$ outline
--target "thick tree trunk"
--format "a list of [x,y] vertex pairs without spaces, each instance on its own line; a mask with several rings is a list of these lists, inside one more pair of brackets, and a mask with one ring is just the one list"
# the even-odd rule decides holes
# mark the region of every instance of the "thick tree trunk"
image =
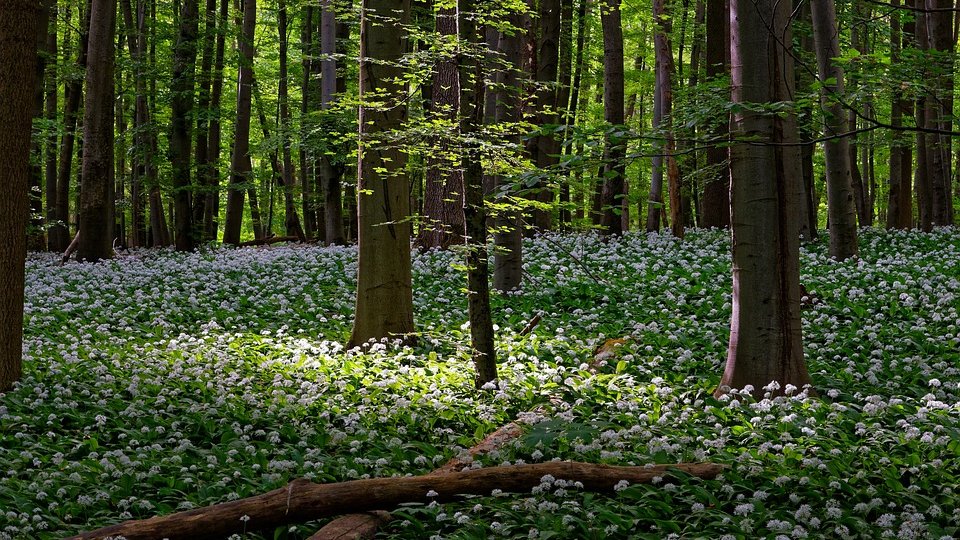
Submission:
[[[826,169],[828,208],[828,217],[830,224],[830,235],[829,252],[830,256],[842,261],[857,254],[857,219],[851,175],[849,140],[846,136],[825,141],[824,146]],[[838,31],[833,2],[811,2],[811,14],[821,90],[821,101],[826,123],[825,135],[836,137],[844,132],[847,125],[841,101],[844,90],[843,71],[833,60],[840,56]]]
[[114,221],[114,99],[114,47],[116,0],[93,0],[90,15],[90,31],[88,47],[88,64],[85,81],[87,92],[84,104],[84,133],[79,216],[79,226],[84,232],[77,250],[78,260],[92,262],[113,257]]
[[[326,153],[319,155],[319,169],[320,183],[324,200],[325,238],[327,245],[341,245],[346,243],[343,217],[342,170],[333,164],[330,156]],[[328,112],[333,104],[337,90],[337,66],[336,57],[339,28],[333,0],[323,0],[321,7],[321,59],[320,63],[321,79],[321,109]]]
[[619,482],[624,481],[630,484],[649,484],[656,478],[668,477],[674,469],[686,475],[709,479],[714,478],[724,470],[723,466],[709,463],[697,463],[640,467],[614,466],[574,462],[549,462],[536,464],[491,467],[450,474],[356,480],[332,484],[318,484],[304,480],[295,480],[286,486],[258,496],[148,519],[131,521],[72,537],[67,540],[88,540],[122,536],[130,540],[150,539],[164,537],[172,540],[217,537],[253,530],[273,528],[281,525],[353,512],[390,508],[406,503],[455,500],[464,495],[488,495],[495,488],[507,493],[524,493],[539,485],[545,475],[582,484],[585,491],[612,493]]
[[[714,144],[706,150],[706,162],[709,173],[704,182],[701,209],[701,226],[727,228],[730,224],[730,187],[729,152],[727,148],[718,144]],[[708,80],[714,80],[727,74],[729,70],[730,23],[728,6],[730,0],[707,0],[706,63],[706,75]],[[719,140],[727,137],[729,121],[725,114],[722,119],[716,123],[711,135]]]
[[191,118],[194,107],[195,78],[199,21],[199,0],[182,0],[179,16],[179,31],[173,50],[173,74],[171,82],[171,114],[170,155],[172,170],[174,213],[175,244],[177,251],[192,251],[195,245],[193,222],[191,172]]
[[929,48],[936,56],[931,61],[933,92],[927,112],[926,126],[940,131],[942,133],[928,133],[926,147],[929,171],[930,191],[932,198],[931,211],[931,221],[933,225],[952,225],[954,221],[951,161],[951,138],[946,132],[952,131],[954,60],[956,44],[952,29],[952,18],[953,0],[926,0],[925,6],[930,11],[925,14],[927,21]]
[[[535,79],[539,86],[535,97],[537,114],[536,121],[542,131],[534,138],[530,146],[531,156],[537,168],[543,173],[553,170],[559,162],[560,147],[554,131],[545,132],[545,126],[558,124],[558,89],[556,84],[558,71],[561,25],[561,0],[539,0],[539,34],[536,43],[537,50]],[[533,210],[533,223],[537,230],[549,230],[552,226],[552,210],[539,208]],[[533,198],[544,205],[553,203],[554,193],[545,180],[540,180]]]
[[603,91],[604,115],[609,130],[605,142],[602,196],[602,209],[601,232],[606,235],[620,235],[623,231],[621,216],[622,199],[625,195],[626,143],[617,133],[621,130],[624,123],[624,74],[623,37],[620,8],[620,0],[605,0],[601,12],[604,54],[603,62],[604,70],[604,87]]
[[26,243],[26,226],[28,218],[28,185],[30,146],[35,95],[37,54],[36,35],[39,24],[41,7],[33,0],[11,0],[0,5],[0,73],[0,116],[4,123],[4,129],[0,130],[0,184],[6,193],[0,199],[0,231],[4,236],[4,241],[0,243],[0,393],[8,391],[21,376]]
[[791,100],[793,95],[793,60],[782,45],[792,43],[789,28],[790,4],[781,2],[746,0],[731,0],[731,36],[732,102],[745,105],[732,115],[734,138],[768,141],[774,145],[735,144],[731,150],[732,186],[733,290],[730,339],[726,366],[717,393],[753,386],[753,395],[762,395],[764,386],[775,380],[784,389],[789,383],[801,389],[810,382],[803,356],[800,311],[798,202],[800,170],[795,116],[764,113],[751,105],[763,105]]
[[223,236],[223,244],[239,244],[244,208],[244,194],[252,180],[252,166],[249,151],[249,143],[253,76],[254,42],[254,35],[256,24],[256,0],[243,0],[242,30],[239,39],[240,64],[237,96],[236,121],[234,131],[234,144],[231,161],[231,172],[228,193],[226,219]]
[[[894,140],[890,147],[888,203],[886,221],[887,228],[910,229],[912,222],[911,166],[912,154],[903,133],[893,131]],[[900,61],[901,44],[905,37],[906,32],[901,32],[899,16],[890,16],[890,47],[891,65],[897,65]],[[904,114],[910,114],[910,104],[900,96],[899,88],[893,87],[891,93],[891,125],[900,128]],[[892,5],[900,6],[900,0],[893,0]]]
[[[364,0],[361,13],[360,54],[360,142],[358,166],[358,241],[359,245],[358,278],[354,324],[348,348],[361,345],[372,339],[395,337],[411,341],[414,330],[412,294],[410,199],[410,182],[405,169],[407,155],[399,146],[383,137],[401,128],[406,119],[406,85],[402,82],[403,67],[398,63],[406,49],[406,28],[410,14],[410,1]],[[364,100],[373,95],[383,104],[377,107]]]

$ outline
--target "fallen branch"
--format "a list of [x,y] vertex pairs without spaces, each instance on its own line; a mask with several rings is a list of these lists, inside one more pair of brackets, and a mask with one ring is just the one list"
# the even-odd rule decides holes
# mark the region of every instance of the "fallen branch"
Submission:
[[525,336],[531,333],[542,320],[542,315],[543,314],[539,313],[533,316],[524,328],[520,331],[519,336]]
[[79,229],[63,254],[60,261],[61,266],[68,262],[71,256],[77,249],[79,245],[80,235]]
[[493,489],[517,493],[528,492],[547,476],[581,483],[585,491],[612,492],[618,483],[644,484],[677,470],[700,478],[714,478],[725,468],[720,464],[700,463],[638,467],[612,466],[573,462],[548,462],[537,464],[491,467],[450,474],[356,480],[330,484],[318,484],[304,480],[296,480],[284,487],[260,495],[178,513],[141,520],[135,520],[70,537],[74,540],[103,539],[122,536],[129,540],[167,538],[171,540],[206,538],[273,528],[283,525],[354,512],[392,508],[405,503],[453,500],[463,495],[489,495]]

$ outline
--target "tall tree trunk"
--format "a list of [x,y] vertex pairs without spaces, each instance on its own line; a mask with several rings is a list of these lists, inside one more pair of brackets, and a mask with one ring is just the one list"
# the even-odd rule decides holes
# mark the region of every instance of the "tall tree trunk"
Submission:
[[[592,2],[582,1],[578,4],[577,17],[577,32],[575,46],[575,59],[573,63],[573,77],[570,90],[570,110],[567,115],[565,125],[568,131],[577,124],[578,116],[581,109],[582,94],[581,89],[583,80],[584,60],[584,50],[589,28],[587,22]],[[576,167],[574,171],[574,185],[582,186],[583,167]],[[581,200],[576,206],[575,218],[583,219],[586,205]],[[583,145],[582,138],[578,138],[576,152],[579,156],[583,154]],[[569,146],[568,154],[573,151]]]
[[[342,176],[341,168],[334,166],[330,155],[323,153],[319,160],[319,173],[324,200],[325,238],[327,245],[339,245],[346,243],[343,221],[343,202],[341,186]],[[337,91],[337,68],[336,57],[339,28],[333,0],[324,0],[321,7],[321,100],[321,110],[328,111],[332,108]]]
[[925,14],[927,21],[929,49],[935,55],[929,64],[932,70],[933,95],[929,97],[930,105],[927,111],[926,127],[938,130],[942,133],[927,133],[926,148],[928,159],[930,190],[932,198],[931,211],[931,221],[933,225],[952,225],[954,221],[952,186],[951,155],[951,137],[947,132],[952,131],[953,100],[954,56],[956,49],[956,40],[953,36],[952,21],[954,4],[953,0],[926,0],[925,6],[930,11]]
[[[842,261],[857,254],[857,220],[851,176],[849,141],[848,137],[839,137],[824,142],[828,204],[828,217],[830,224],[830,237],[829,252],[830,256]],[[833,2],[811,2],[811,14],[820,82],[821,98],[826,124],[826,135],[835,137],[844,133],[847,124],[840,99],[844,92],[843,71],[833,60],[840,56],[838,31]]]
[[[713,144],[706,150],[706,164],[709,174],[704,182],[701,218],[701,227],[730,227],[730,187],[729,152],[727,148],[719,144]],[[715,81],[729,73],[730,21],[728,7],[730,0],[707,0],[706,60],[706,79]],[[715,139],[726,139],[728,131],[729,119],[725,116],[715,124],[711,134]]]
[[[911,165],[912,154],[903,133],[895,130],[893,134],[894,140],[890,147],[889,168],[889,184],[886,226],[890,228],[910,229],[912,221]],[[893,13],[890,18],[890,47],[891,65],[897,65],[900,61],[901,44],[904,40],[906,32],[901,32],[900,17]],[[891,88],[891,125],[896,128],[901,126],[903,116],[910,113],[910,103],[902,98],[897,86]],[[900,5],[900,0],[892,0],[895,7]]]
[[[43,186],[44,182],[43,157],[43,132],[35,131],[31,138],[31,160],[28,191],[29,203],[29,222],[27,244],[27,249],[33,251],[43,251],[46,247],[44,225]],[[43,116],[46,95],[44,81],[47,64],[51,56],[48,27],[52,9],[56,9],[56,4],[51,0],[41,0],[37,13],[35,42],[37,54],[34,93],[33,114],[36,119]]]
[[211,187],[208,182],[210,176],[208,171],[213,165],[210,155],[209,144],[209,132],[210,118],[213,113],[210,107],[212,84],[212,76],[214,49],[217,27],[217,0],[206,0],[204,11],[204,31],[202,41],[201,66],[198,80],[197,119],[195,134],[194,161],[197,174],[191,203],[193,213],[192,217],[193,237],[195,242],[206,242],[213,239],[206,237],[204,229],[209,194]]
[[[403,67],[399,62],[406,50],[407,32],[406,28],[410,15],[410,1],[363,0],[361,8],[360,37],[360,107],[359,112],[360,140],[358,167],[358,198],[359,232],[358,278],[355,317],[348,348],[361,345],[372,339],[395,337],[412,341],[414,328],[412,297],[410,198],[410,182],[405,169],[407,156],[395,143],[384,140],[383,135],[401,128],[407,117],[405,100],[407,91],[403,78]],[[373,96],[382,103],[376,107],[368,101]]]
[[[557,103],[557,112],[564,127],[563,136],[564,143],[570,139],[569,127],[572,118],[570,101],[571,87],[573,40],[573,0],[561,0],[560,13],[561,20],[560,24]],[[569,176],[561,171],[559,201],[559,225],[561,229],[566,229],[571,221],[570,202],[571,204]],[[563,154],[569,145],[563,144],[557,148],[557,152]]]
[[183,0],[179,14],[179,31],[173,51],[173,74],[171,82],[171,122],[170,145],[174,208],[175,244],[177,251],[192,251],[195,245],[193,222],[191,172],[191,124],[194,105],[195,80],[199,18],[199,0]]
[[280,66],[278,94],[280,120],[278,127],[282,140],[282,148],[283,166],[282,173],[285,216],[285,231],[287,236],[295,236],[302,241],[306,240],[295,205],[294,196],[294,183],[290,133],[291,127],[291,121],[289,108],[288,75],[288,38],[287,9],[285,0],[278,0],[278,21]]
[[85,81],[87,91],[84,103],[84,137],[79,216],[79,229],[83,232],[78,243],[77,258],[82,261],[95,261],[111,258],[114,233],[114,147],[113,116],[114,61],[115,53],[114,47],[116,0],[93,0],[90,15],[90,31],[88,47],[88,64]]
[[620,0],[605,0],[601,12],[601,22],[603,34],[604,58],[604,87],[603,91],[604,115],[609,130],[605,142],[602,199],[602,211],[601,232],[606,235],[619,235],[623,233],[622,222],[620,217],[622,200],[625,195],[625,142],[619,134],[624,123],[624,79],[623,38],[620,8]]
[[670,219],[673,235],[678,238],[683,238],[684,232],[683,206],[681,200],[681,188],[675,153],[675,143],[672,131],[672,105],[673,101],[672,82],[674,67],[672,46],[669,37],[672,31],[670,15],[666,11],[666,0],[654,0],[654,6],[656,71],[657,72],[655,92],[659,93],[660,121],[653,128],[659,130],[664,140],[660,148],[662,164],[665,164],[668,178],[668,187],[670,202]]
[[[557,125],[558,97],[557,81],[559,57],[559,45],[561,30],[561,0],[539,0],[539,31],[536,43],[536,66],[535,79],[538,86],[535,99],[537,112],[536,121],[542,131],[530,142],[531,157],[541,173],[554,169],[559,162],[559,142],[553,129],[546,130],[546,126]],[[544,208],[535,208],[533,212],[533,223],[537,230],[549,230],[552,225],[552,210]],[[545,180],[540,180],[533,198],[542,204],[549,205],[554,201],[554,193]]]
[[[931,138],[923,132],[917,132],[916,139],[917,157],[916,161],[915,180],[916,197],[918,210],[918,226],[925,231],[931,231],[933,223],[933,200],[931,184],[931,168],[929,148]],[[921,96],[917,101],[915,108],[916,125],[928,127],[927,119],[934,118],[932,98],[928,96]],[[917,48],[925,51],[929,50],[928,30],[925,15],[920,14],[914,26],[914,37]],[[913,7],[918,10],[925,10],[925,0],[914,0]],[[924,66],[924,79],[930,79],[929,66]]]
[[223,244],[239,244],[244,208],[244,194],[252,180],[252,166],[249,151],[252,87],[253,82],[254,34],[256,23],[256,0],[243,0],[242,28],[239,39],[240,64],[239,69],[234,143],[231,161],[231,172],[228,193],[226,219],[223,236]]
[[204,172],[204,184],[207,188],[203,227],[205,241],[212,241],[216,239],[219,227],[220,205],[220,157],[222,132],[220,104],[222,100],[224,80],[224,63],[226,34],[229,21],[229,0],[221,0],[214,56],[210,102],[210,115],[207,139],[208,165]]
[[[464,188],[463,169],[455,162],[461,158],[452,147],[455,143],[446,132],[435,136],[430,155],[425,156],[426,168],[421,229],[416,243],[421,249],[436,248],[445,248],[463,243],[464,227]],[[459,121],[461,95],[459,65],[459,58],[452,55],[438,59],[433,76],[431,111],[427,113],[443,125],[452,125]],[[458,22],[462,22],[457,6],[436,8],[436,29],[442,39],[457,38]]]
[[473,13],[475,7],[472,0],[460,0],[456,17],[459,24],[458,75],[461,90],[459,107],[461,115],[460,132],[474,142],[466,143],[462,153],[462,162],[464,191],[463,220],[465,224],[465,239],[468,289],[468,312],[470,324],[472,356],[476,371],[476,384],[478,388],[498,378],[493,325],[490,305],[486,218],[483,183],[482,146],[477,142],[484,122],[485,83],[483,61],[466,50],[468,44],[471,48],[484,46],[484,31],[471,17],[462,15]]
[[[519,288],[523,279],[522,256],[522,238],[519,212],[515,209],[502,209],[497,212],[495,223],[496,230],[494,237],[496,249],[494,259],[494,289],[501,291],[511,291]],[[522,44],[518,31],[513,34],[502,33],[499,40],[500,51],[504,65],[501,84],[505,88],[496,106],[496,123],[510,125],[519,120],[522,106],[519,87],[520,83],[518,75],[522,67]],[[511,13],[508,17],[510,23],[517,28],[521,27],[521,17],[515,13]],[[503,203],[509,202],[504,196],[496,202]],[[498,185],[502,178],[498,176],[495,181]]]
[[[308,4],[303,7],[303,15],[301,19],[301,69],[302,73],[301,84],[301,107],[300,111],[302,138],[306,140],[307,120],[312,108],[314,88],[313,80],[315,62],[313,58],[314,52],[314,7]],[[314,159],[306,144],[300,144],[299,149],[299,160],[301,184],[301,203],[304,218],[303,222],[305,234],[308,238],[318,237],[318,226],[313,181],[314,176],[312,164]],[[323,232],[319,236],[323,238]]]
[[28,186],[30,145],[35,96],[37,53],[36,39],[42,6],[31,0],[11,0],[0,4],[0,72],[0,116],[4,123],[4,129],[0,130],[0,184],[6,192],[0,199],[0,230],[5,238],[0,244],[0,393],[9,390],[21,375],[26,243],[26,226],[28,218]]
[[732,101],[743,106],[733,114],[732,131],[736,139],[746,138],[770,141],[774,145],[735,144],[731,150],[732,186],[733,290],[730,338],[727,363],[717,392],[752,386],[754,396],[761,396],[765,385],[776,380],[781,389],[791,384],[801,389],[810,382],[803,356],[800,313],[798,196],[800,175],[795,116],[764,113],[754,106],[793,100],[793,60],[782,45],[792,43],[789,27],[790,3],[767,0],[730,0]]
[[50,127],[46,131],[47,136],[44,149],[45,153],[45,181],[44,192],[46,201],[45,220],[47,231],[47,249],[51,251],[57,251],[59,247],[55,238],[54,228],[59,228],[57,216],[58,195],[57,184],[57,129],[51,126],[58,125],[58,96],[57,59],[58,55],[57,28],[57,17],[50,17],[48,23],[47,50],[50,57],[45,78],[46,88],[45,108],[44,115]]
[[[58,225],[51,229],[51,248],[61,252],[65,250],[70,242],[69,229],[69,210],[70,188],[75,150],[76,135],[80,105],[83,95],[83,78],[77,77],[72,79],[65,86],[63,117],[63,134],[61,138],[59,164],[57,179],[56,216]],[[79,17],[81,29],[78,39],[76,66],[81,71],[85,71],[87,63],[87,48],[89,32],[90,0],[80,5],[86,6],[86,10],[81,8]]]
[[[798,119],[800,140],[804,142],[800,149],[802,177],[801,190],[801,203],[799,207],[800,236],[803,241],[814,241],[818,236],[818,211],[816,199],[816,188],[814,178],[814,156],[816,144],[812,142],[818,132],[813,125],[814,112],[814,105],[807,102],[798,107]],[[807,70],[796,70],[796,84],[798,88],[811,88],[817,75],[815,72]],[[811,56],[816,56],[816,51],[812,31],[804,32],[800,37],[801,50]],[[794,10],[799,12],[799,20],[812,20],[810,9],[810,2],[799,0],[794,0]]]

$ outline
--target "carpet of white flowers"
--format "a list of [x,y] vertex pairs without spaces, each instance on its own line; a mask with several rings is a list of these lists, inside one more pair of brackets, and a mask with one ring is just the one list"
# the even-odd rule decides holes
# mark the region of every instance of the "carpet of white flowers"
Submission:
[[[547,478],[529,494],[496,493],[455,503],[404,506],[381,534],[388,538],[955,538],[960,533],[960,229],[944,229],[931,234],[863,231],[860,260],[837,263],[827,258],[823,240],[804,247],[801,278],[811,297],[803,313],[806,354],[818,398],[788,387],[790,396],[756,401],[739,394],[719,401],[712,397],[725,358],[730,306],[729,240],[724,232],[692,232],[682,244],[666,236],[634,234],[607,244],[590,235],[549,235],[525,244],[525,290],[493,298],[502,380],[481,393],[473,389],[460,255],[434,252],[414,256],[415,308],[420,340],[412,349],[382,342],[364,351],[343,349],[352,318],[355,251],[351,248],[283,247],[237,250],[213,249],[190,255],[148,251],[101,264],[56,266],[53,256],[32,255],[28,264],[24,380],[0,399],[0,538],[55,538],[104,525],[255,495],[302,476],[320,482],[429,472],[501,425],[520,417],[527,425],[524,436],[473,466],[569,459],[615,464],[713,461],[731,466],[719,479],[707,481],[669,476],[650,486],[620,486],[614,495],[587,494],[561,479]],[[251,521],[243,538],[305,538],[323,523],[316,522],[260,532]],[[593,350],[607,339],[626,337],[625,343],[598,371],[590,368]],[[537,312],[544,317],[531,336],[518,333]]]

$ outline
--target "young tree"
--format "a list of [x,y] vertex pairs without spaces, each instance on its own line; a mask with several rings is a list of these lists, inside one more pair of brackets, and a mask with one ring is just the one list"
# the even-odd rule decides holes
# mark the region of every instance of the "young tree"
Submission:
[[0,199],[0,233],[5,239],[0,245],[0,393],[9,389],[21,376],[25,262],[26,250],[27,194],[30,148],[37,55],[35,36],[41,8],[35,0],[10,0],[0,4],[0,71],[0,116],[4,122],[4,129],[0,130],[0,185],[6,192]]
[[755,394],[772,381],[802,387],[810,382],[803,356],[800,313],[798,197],[800,172],[795,114],[764,111],[766,105],[793,100],[794,69],[792,57],[783,45],[791,43],[789,3],[766,0],[730,0],[732,102],[740,106],[733,115],[732,132],[735,140],[742,138],[763,141],[770,144],[735,144],[731,151],[731,195],[733,250],[733,291],[730,338],[727,362],[717,393],[753,385]]
[[395,337],[410,339],[414,330],[412,292],[410,197],[410,181],[405,168],[407,156],[397,143],[383,136],[401,128],[406,118],[406,87],[403,76],[404,69],[400,62],[406,49],[407,25],[410,15],[410,0],[363,0],[361,9],[360,40],[360,99],[359,120],[360,132],[358,168],[358,211],[359,217],[358,244],[358,278],[354,324],[348,347],[358,346],[372,339]]
[[828,140],[824,143],[824,150],[830,231],[829,254],[838,260],[844,260],[857,254],[857,218],[852,181],[849,142],[848,136],[841,136],[848,127],[841,101],[844,89],[843,69],[833,61],[840,56],[838,30],[836,22],[835,4],[831,1],[815,1],[810,3],[814,38],[820,82],[821,101],[826,125],[826,134],[835,138]]
[[114,76],[116,0],[93,0],[90,15],[90,30],[88,46],[88,64],[85,84],[87,91],[84,103],[84,132],[79,217],[80,238],[78,243],[77,256],[80,261],[95,261],[113,257],[114,210]]

